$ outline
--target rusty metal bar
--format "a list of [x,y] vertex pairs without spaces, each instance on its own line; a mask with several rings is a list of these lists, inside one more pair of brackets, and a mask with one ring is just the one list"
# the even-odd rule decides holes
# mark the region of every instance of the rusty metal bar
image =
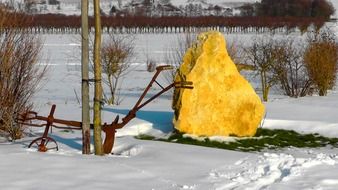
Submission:
[[[47,123],[43,134],[42,137],[40,137],[32,141],[28,147],[30,148],[34,143],[37,144],[38,148],[38,151],[42,152],[46,152],[48,150],[47,145],[50,141],[55,142],[56,146],[56,149],[58,149],[57,146],[58,148],[56,141],[50,137],[48,137],[48,133],[51,126],[52,128],[52,126],[54,119],[54,115],[56,107],[56,105],[52,105],[52,107],[49,116],[47,118]],[[40,142],[40,143],[37,142],[41,141]]]
[[[116,129],[120,129],[124,127],[129,121],[136,117],[136,112],[155,99],[170,89],[174,87],[179,88],[183,88],[192,89],[192,82],[175,82],[169,85],[165,88],[159,84],[156,80],[161,71],[173,68],[168,65],[160,66],[156,68],[157,71],[134,106],[129,112],[122,120],[119,124],[119,116],[117,116],[113,122],[109,125],[105,123],[102,127],[102,129],[106,134],[106,136],[103,145],[104,153],[109,154],[112,150],[113,145],[114,145]],[[29,147],[34,143],[38,145],[39,151],[46,151],[48,150],[47,146],[48,142],[53,142],[57,145],[53,148],[59,149],[58,148],[56,141],[48,136],[49,128],[53,127],[61,129],[73,129],[77,130],[82,128],[82,122],[68,120],[58,119],[53,116],[57,105],[53,105],[50,112],[49,116],[47,117],[40,116],[35,112],[30,111],[23,114],[18,119],[19,123],[25,125],[36,126],[40,127],[42,126],[46,126],[42,137],[33,140]],[[154,95],[143,103],[142,102],[149,90],[152,86],[155,81],[162,89],[161,91]],[[48,123],[39,125],[40,124],[25,123],[25,121],[36,120],[45,121]],[[58,126],[52,123],[55,123],[68,126],[69,127]],[[93,123],[89,125],[93,128]],[[33,115],[32,117],[28,117],[29,115]]]
[[132,111],[136,109],[142,101],[145,96],[149,90],[152,86],[152,85],[160,73],[165,67],[157,67],[156,70],[156,72],[148,85],[145,89],[144,91],[135,105],[131,110]]
[[155,80],[154,82],[163,90],[164,88],[160,83]]
[[[107,125],[105,124],[102,129],[106,134],[106,137],[103,144],[104,154],[109,154],[112,150],[114,144],[116,129],[120,129],[124,127],[129,121],[136,117],[136,112],[143,107],[164,93],[173,87],[181,88],[185,88],[192,89],[192,82],[175,82],[163,89],[158,93],[153,96],[143,103],[141,104],[142,101],[149,89],[149,88],[145,90],[143,94],[132,110],[130,110],[128,114],[123,118],[121,123],[118,123],[118,116],[116,117],[114,121],[111,125]],[[152,80],[150,83],[151,84],[155,81],[156,81],[154,76]]]
[[49,116],[47,118],[47,122],[45,130],[43,134],[43,137],[47,137],[48,136],[48,132],[50,127],[53,123],[54,119],[54,116],[53,116],[55,112],[56,106],[57,105],[52,105],[52,106]]
[[[180,82],[177,82],[173,83],[162,90],[161,91],[150,98],[142,104],[138,106],[136,111],[138,111],[139,110],[152,101],[163,94],[164,93],[171,89],[172,87],[183,88],[193,89],[193,87],[192,86],[184,85],[179,86],[179,84],[183,84]],[[187,84],[191,84],[193,83],[189,83]]]
[[[82,122],[69,120],[66,120],[54,118],[53,121],[55,123],[62,124],[64,125],[76,127],[80,129],[82,128]],[[30,120],[37,120],[44,121],[48,122],[48,117],[47,117],[36,115],[36,116],[24,119],[27,121]],[[46,124],[40,124],[42,125],[37,124],[33,124],[21,122],[18,123],[20,124],[27,125],[37,127],[41,127],[45,125]],[[56,126],[54,127],[58,128],[60,128],[62,127]],[[91,124],[91,127],[93,127],[93,124]]]
[[168,86],[152,97],[150,98],[142,104],[137,107],[136,110],[137,111],[139,110],[152,101],[161,95],[169,90],[173,87],[174,87],[175,83],[172,83],[172,84]]

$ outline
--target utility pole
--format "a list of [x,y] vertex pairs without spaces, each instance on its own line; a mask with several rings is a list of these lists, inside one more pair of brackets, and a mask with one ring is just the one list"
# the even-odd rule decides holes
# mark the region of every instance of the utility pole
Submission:
[[89,45],[88,12],[88,0],[82,0],[81,9],[81,27],[82,43],[81,48],[82,46],[81,54],[82,70],[82,153],[85,154],[90,154],[90,127],[89,94]]
[[94,137],[95,155],[104,155],[103,150],[101,132],[102,131],[101,126],[101,113],[102,91],[102,84],[101,77],[102,79],[101,72],[102,74],[101,61],[101,57],[100,53],[101,49],[101,28],[100,1],[98,0],[94,0],[94,17],[95,29],[94,50],[94,76],[95,80],[94,93],[94,118],[93,116],[94,124]]

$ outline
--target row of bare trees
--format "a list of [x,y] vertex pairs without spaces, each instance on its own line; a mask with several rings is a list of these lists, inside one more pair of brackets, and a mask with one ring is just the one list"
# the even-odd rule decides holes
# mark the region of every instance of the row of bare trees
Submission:
[[[250,70],[254,72],[256,77],[259,79],[262,91],[262,99],[267,102],[271,87],[275,87],[281,90],[283,94],[294,98],[307,96],[317,92],[321,96],[327,95],[327,92],[335,86],[337,72],[338,70],[338,39],[334,32],[327,28],[319,30],[314,29],[302,36],[283,35],[277,37],[273,35],[255,36],[249,46],[242,46],[235,41],[227,41],[227,47],[228,53],[236,65],[239,70]],[[172,49],[168,50],[165,58],[165,62],[171,65],[175,68],[178,68],[182,62],[185,53],[190,46],[195,43],[196,35],[187,33],[185,37],[179,39]],[[176,69],[166,77],[169,83],[173,80],[176,75]]]
[[248,64],[253,65],[257,74],[259,75],[264,101],[268,101],[269,92],[272,87],[278,85],[285,95],[292,97],[302,97],[317,92],[321,96],[327,95],[327,92],[334,87],[336,81],[338,57],[338,44],[336,36],[333,32],[326,28],[320,31],[314,31],[307,34],[305,43],[294,37],[286,37],[281,39],[277,39],[267,36],[255,38],[251,46],[244,48],[244,61]]
[[[315,25],[318,29],[324,24],[326,20],[322,18],[300,17],[239,17],[218,17],[214,16],[192,17],[148,17],[140,16],[136,17],[130,16],[123,17],[101,16],[101,24],[103,31],[110,32],[116,32],[118,31],[123,32],[127,31],[132,32],[181,32],[180,28],[187,28],[191,27],[196,28],[202,28],[215,27],[224,28],[224,30],[238,32],[259,32],[261,28],[267,28],[271,30],[279,28],[284,28],[288,30],[297,28],[304,32],[310,25]],[[28,28],[35,32],[73,32],[80,33],[81,21],[80,16],[70,16],[55,14],[45,14],[41,15],[22,15],[31,20],[22,26]],[[90,29],[94,27],[94,18],[90,17],[89,20],[89,27]]]

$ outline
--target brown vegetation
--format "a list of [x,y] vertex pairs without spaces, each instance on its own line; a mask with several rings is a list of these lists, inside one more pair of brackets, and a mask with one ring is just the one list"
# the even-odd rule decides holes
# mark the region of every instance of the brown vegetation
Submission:
[[254,39],[252,45],[248,47],[244,47],[245,58],[246,64],[255,66],[255,71],[260,78],[263,96],[263,100],[267,101],[270,88],[278,85],[285,95],[296,98],[311,95],[315,90],[321,96],[327,95],[328,90],[332,89],[335,85],[338,68],[338,46],[337,39],[334,33],[328,29],[327,29],[317,31],[317,30],[308,33],[308,43],[305,43],[294,37],[287,37],[280,39],[275,39],[271,36],[257,37]]
[[333,15],[335,11],[334,7],[333,7],[332,3],[326,0],[263,0],[257,4],[257,16],[272,16],[283,17],[287,16],[296,17],[309,17],[322,18],[329,19],[331,15]]
[[285,95],[296,98],[305,96],[311,93],[312,83],[308,75],[307,69],[304,65],[303,54],[304,56],[304,45],[293,37],[288,37],[290,38],[286,38],[279,40],[275,40],[273,52],[274,52],[276,61],[272,67],[272,71],[273,75],[281,89],[284,91]]
[[[101,16],[102,22],[102,31],[110,33],[149,33],[164,32],[168,33],[185,32],[195,32],[202,28],[213,29],[228,33],[239,32],[243,33],[256,32],[282,31],[283,32],[298,28],[301,30],[305,30],[312,24],[319,28],[324,24],[325,20],[324,18],[299,17],[267,17],[269,16],[255,17],[250,16],[242,17],[220,17],[212,16],[190,17],[170,16],[172,17],[159,17],[129,16],[122,17],[114,16]],[[31,22],[24,23],[22,26],[28,29],[32,32],[39,33],[80,33],[81,21],[80,16],[70,16],[55,14],[44,14],[42,15],[25,15]],[[89,20],[89,25],[91,32],[95,23],[92,16]]]
[[126,72],[130,65],[130,59],[133,55],[134,51],[134,47],[133,40],[130,36],[122,37],[118,37],[111,35],[103,44],[101,54],[101,58],[102,62],[103,72],[106,76],[104,82],[109,87],[110,93],[110,98],[105,97],[106,101],[109,105],[113,104],[117,105],[121,103],[117,92],[121,81],[120,80]]
[[318,90],[321,97],[327,95],[327,90],[332,89],[335,84],[337,72],[338,50],[338,46],[337,42],[336,37],[332,31],[327,29],[314,34],[314,35],[309,37],[309,44],[304,55],[304,59],[305,65],[308,71],[310,78]]
[[41,69],[37,64],[41,47],[38,38],[27,33],[26,29],[21,27],[30,21],[21,16],[23,15],[12,13],[7,13],[3,11],[0,11],[0,134],[6,136],[9,140],[14,140],[22,137],[23,128],[17,122],[17,118],[18,114],[30,109],[32,105],[30,101],[40,82],[45,73],[45,68]]
[[250,47],[244,48],[244,52],[246,55],[246,63],[255,67],[255,70],[258,74],[260,78],[263,96],[263,101],[268,101],[268,97],[270,89],[276,82],[274,77],[271,71],[276,61],[276,55],[274,51],[275,46],[274,48],[275,43],[274,43],[273,39],[265,37],[257,38],[253,39],[253,43]]

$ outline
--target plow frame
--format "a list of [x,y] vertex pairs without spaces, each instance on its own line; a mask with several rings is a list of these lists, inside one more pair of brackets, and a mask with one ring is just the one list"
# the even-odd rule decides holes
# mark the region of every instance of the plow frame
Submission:
[[[193,83],[188,81],[178,82],[174,82],[164,88],[156,79],[163,70],[173,69],[173,67],[168,65],[158,66],[155,73],[153,77],[149,83],[132,109],[128,113],[120,122],[118,114],[110,125],[106,123],[102,124],[102,131],[105,132],[105,138],[103,144],[104,154],[110,154],[114,145],[115,137],[116,130],[122,128],[128,124],[132,119],[136,117],[136,112],[169,90],[174,87],[177,88],[193,89]],[[42,136],[35,139],[29,144],[28,148],[35,147],[38,151],[43,152],[53,149],[58,150],[58,144],[53,138],[48,135],[49,131],[54,127],[60,129],[67,129],[82,130],[82,122],[62,119],[54,118],[54,114],[56,109],[55,103],[51,108],[49,115],[47,117],[39,116],[36,112],[30,111],[20,115],[18,119],[18,124],[36,127],[41,127],[45,126],[45,128]],[[148,92],[155,82],[161,89],[158,93],[154,95],[147,100],[143,101]],[[47,122],[43,124],[35,124],[30,121],[37,120]],[[93,124],[90,124],[91,128],[93,128]]]

